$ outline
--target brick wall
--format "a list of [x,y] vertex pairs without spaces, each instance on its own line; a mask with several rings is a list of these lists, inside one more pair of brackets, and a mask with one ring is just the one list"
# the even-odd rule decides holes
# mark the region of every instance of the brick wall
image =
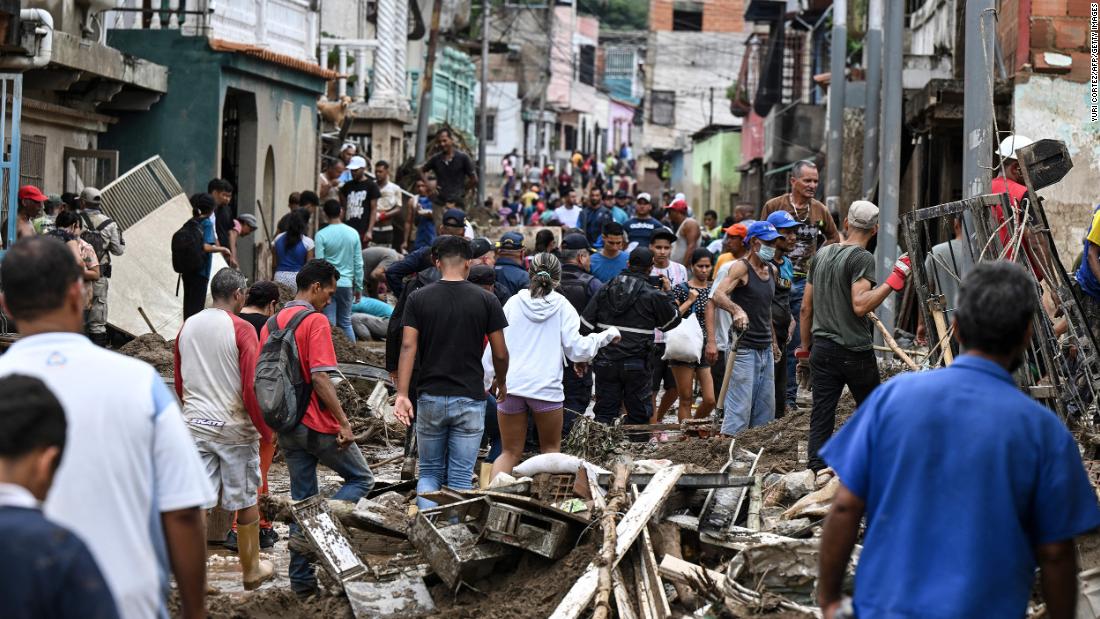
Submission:
[[740,32],[744,30],[744,0],[707,0],[703,6],[703,30],[709,32]]
[[1031,38],[1030,45],[1033,61],[1036,54],[1049,51],[1053,51],[1069,55],[1072,59],[1072,68],[1065,78],[1079,82],[1086,82],[1089,78],[1089,20],[1090,0],[1031,0],[1030,33]]
[[[703,31],[710,32],[741,32],[744,28],[744,6],[745,0],[703,0]],[[670,31],[673,27],[673,18],[674,0],[650,0],[649,25],[651,31]]]

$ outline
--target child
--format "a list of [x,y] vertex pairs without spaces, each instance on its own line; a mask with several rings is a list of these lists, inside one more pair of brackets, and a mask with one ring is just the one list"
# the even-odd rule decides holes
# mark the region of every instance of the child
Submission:
[[57,617],[117,618],[118,613],[113,597],[94,559],[84,543],[71,532],[47,520],[41,510],[41,502],[45,499],[62,456],[67,425],[62,405],[40,380],[25,376],[11,375],[0,379],[0,529],[5,532],[0,538],[0,597],[3,602],[5,616],[12,618]]
[[425,180],[418,180],[415,187],[417,194],[414,221],[415,238],[412,247],[413,251],[426,247],[430,247],[436,236],[436,228],[433,216],[433,207],[429,185]]

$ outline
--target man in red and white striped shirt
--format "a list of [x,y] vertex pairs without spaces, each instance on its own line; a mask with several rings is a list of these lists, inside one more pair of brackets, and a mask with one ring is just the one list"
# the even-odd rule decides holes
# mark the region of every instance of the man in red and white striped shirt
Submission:
[[255,327],[235,315],[243,308],[247,279],[236,269],[222,268],[211,281],[212,306],[188,318],[176,339],[174,348],[175,388],[183,403],[183,414],[194,439],[212,485],[219,490],[220,504],[223,509],[237,512],[239,549],[245,589],[253,589],[274,576],[272,563],[259,560],[259,514],[256,495],[261,483],[259,441],[271,442],[271,431],[264,423],[254,392],[253,384],[259,348]]

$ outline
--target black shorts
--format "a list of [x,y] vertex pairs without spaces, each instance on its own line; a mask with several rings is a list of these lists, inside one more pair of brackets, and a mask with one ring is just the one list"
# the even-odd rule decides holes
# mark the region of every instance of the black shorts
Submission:
[[662,359],[666,347],[664,343],[656,343],[653,349],[650,366],[652,371],[652,388],[655,393],[661,386],[663,381],[665,391],[676,389],[676,384],[669,360]]

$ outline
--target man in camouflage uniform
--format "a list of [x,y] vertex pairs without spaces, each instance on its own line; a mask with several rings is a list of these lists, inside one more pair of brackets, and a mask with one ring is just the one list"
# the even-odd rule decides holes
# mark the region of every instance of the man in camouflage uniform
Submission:
[[108,292],[111,273],[111,255],[120,256],[125,252],[125,245],[120,226],[101,211],[101,202],[100,191],[93,187],[85,187],[79,197],[80,213],[85,230],[98,235],[101,242],[91,242],[96,251],[100,264],[101,278],[93,283],[93,297],[86,324],[90,339],[99,346],[107,346],[108,340],[106,329],[108,313]]

